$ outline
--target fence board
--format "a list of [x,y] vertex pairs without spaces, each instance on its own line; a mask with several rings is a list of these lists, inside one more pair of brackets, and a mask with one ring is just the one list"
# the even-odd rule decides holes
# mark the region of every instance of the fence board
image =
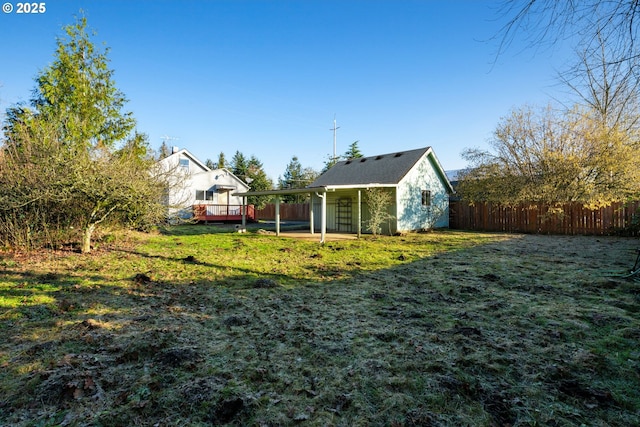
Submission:
[[638,231],[628,230],[640,214],[640,201],[625,203],[615,203],[608,207],[596,209],[587,209],[580,203],[568,203],[560,205],[559,210],[557,205],[537,204],[526,204],[510,207],[488,202],[471,205],[462,201],[450,201],[450,228],[481,231],[496,231],[553,234],[559,234],[604,235],[625,232],[632,235],[638,235]]
[[[309,208],[309,204],[307,203],[300,204],[286,203],[280,203],[280,219],[283,221],[310,221]],[[261,209],[256,209],[255,211],[257,219],[268,220],[275,220],[275,204],[268,204]]]

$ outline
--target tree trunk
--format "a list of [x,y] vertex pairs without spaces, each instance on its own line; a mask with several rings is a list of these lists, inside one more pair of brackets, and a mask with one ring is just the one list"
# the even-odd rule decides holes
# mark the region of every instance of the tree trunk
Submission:
[[95,224],[89,224],[84,231],[83,239],[82,243],[81,252],[84,253],[90,253],[91,249],[91,238],[96,226]]

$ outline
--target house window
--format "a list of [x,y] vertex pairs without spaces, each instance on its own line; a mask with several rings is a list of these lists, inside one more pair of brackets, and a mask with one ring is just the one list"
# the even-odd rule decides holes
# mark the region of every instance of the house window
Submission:
[[189,159],[179,159],[179,166],[183,168],[187,171],[189,171]]
[[215,192],[214,191],[210,191],[196,190],[196,200],[201,201],[213,201]]
[[428,207],[431,206],[431,191],[429,190],[422,190],[421,197],[421,202],[422,206]]

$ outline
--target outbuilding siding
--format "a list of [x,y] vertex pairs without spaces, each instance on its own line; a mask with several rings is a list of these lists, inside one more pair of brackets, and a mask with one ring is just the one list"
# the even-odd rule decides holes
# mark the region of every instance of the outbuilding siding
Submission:
[[[403,231],[449,227],[449,193],[444,180],[447,178],[440,175],[436,157],[431,153],[427,153],[409,172],[398,185],[396,202],[398,207],[397,216],[399,231]],[[430,206],[422,206],[422,190],[429,190],[431,198]]]
[[[361,232],[368,232],[367,222],[370,218],[366,197],[366,188],[384,188],[392,193],[392,200],[387,212],[395,219],[383,225],[383,234],[393,234],[397,232],[445,227],[449,226],[449,195],[453,190],[431,147],[424,148],[355,159],[339,162],[313,182],[309,187],[324,187],[332,189],[326,193],[327,200],[326,225],[328,231],[356,232],[358,227],[358,191],[361,191]],[[314,228],[320,228],[321,206],[321,199],[315,196],[313,204]],[[345,207],[350,200],[351,206],[350,215]],[[429,202],[423,205],[423,199]]]
[[[336,232],[356,233],[358,230],[358,189],[351,189],[349,190],[339,190],[334,192],[326,193],[327,201],[326,223],[327,231]],[[362,233],[370,233],[366,225],[370,219],[370,215],[368,206],[366,202],[366,190],[361,188],[361,226],[360,228]],[[312,203],[314,222],[314,229],[319,230],[321,226],[321,199],[314,195]],[[344,208],[340,202],[348,199],[351,203],[350,221],[348,226],[342,219],[344,218],[340,211]],[[394,220],[389,223],[383,224],[382,229],[382,234],[393,234],[397,231]],[[397,217],[396,204],[392,203],[388,208],[388,213],[394,217]],[[394,187],[385,189],[392,193],[392,200],[396,200]]]

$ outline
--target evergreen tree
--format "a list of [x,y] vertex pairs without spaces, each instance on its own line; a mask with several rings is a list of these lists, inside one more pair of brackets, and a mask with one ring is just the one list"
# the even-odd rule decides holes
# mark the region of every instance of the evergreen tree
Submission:
[[76,149],[86,149],[99,146],[113,147],[115,143],[124,140],[134,128],[135,122],[131,113],[121,111],[127,101],[123,93],[117,89],[112,79],[113,71],[108,68],[107,48],[104,52],[97,50],[90,38],[86,18],[81,18],[74,24],[63,28],[69,39],[57,39],[56,58],[53,63],[37,76],[32,105],[39,116],[49,123],[57,123],[60,135],[66,144]]
[[240,152],[236,151],[232,159],[231,164],[232,173],[241,179],[245,180],[247,175],[248,168],[248,164],[246,159],[244,155]]
[[216,166],[218,169],[229,168],[229,164],[228,166],[224,153],[225,152],[220,152],[219,156],[218,157],[217,165]]
[[[251,192],[252,191],[264,191],[273,189],[273,182],[268,177],[263,168],[263,164],[256,157],[252,155],[248,162],[248,166],[247,175]],[[252,196],[248,198],[248,203],[256,206],[256,208],[261,208],[269,202],[271,198],[270,196]]]
[[321,172],[322,174],[328,170],[341,160],[345,160],[364,157],[358,146],[359,141],[354,141],[349,147],[347,151],[341,156],[336,157],[330,156],[327,159],[324,164],[324,166]]
[[[307,187],[318,175],[312,168],[303,168],[297,156],[293,156],[286,169],[283,177],[279,178],[279,189],[295,189]],[[286,203],[303,203],[310,197],[306,194],[293,194],[283,196],[283,201]]]
[[279,178],[279,189],[288,189],[303,188],[302,183],[302,166],[297,156],[293,156],[291,160],[287,166],[285,171],[283,177]]
[[[250,191],[263,191],[273,189],[273,182],[269,179],[264,170],[263,165],[253,154],[248,160],[242,152],[236,151],[232,159],[230,166],[224,166],[231,168],[232,173],[249,185]],[[248,204],[252,204],[259,208],[261,208],[270,201],[270,196],[251,196],[247,200]],[[219,164],[225,161],[223,152],[219,155]]]
[[328,156],[325,162],[322,170],[321,173],[323,173],[327,171],[335,165],[339,161],[339,157]]
[[171,155],[171,151],[169,147],[167,146],[166,141],[163,141],[159,149],[158,155],[158,159],[156,160],[160,160],[165,158]]
[[362,158],[363,156],[362,152],[359,150],[358,143],[359,141],[355,140],[351,145],[350,143],[349,149],[342,155],[343,159],[347,160],[349,159]]

